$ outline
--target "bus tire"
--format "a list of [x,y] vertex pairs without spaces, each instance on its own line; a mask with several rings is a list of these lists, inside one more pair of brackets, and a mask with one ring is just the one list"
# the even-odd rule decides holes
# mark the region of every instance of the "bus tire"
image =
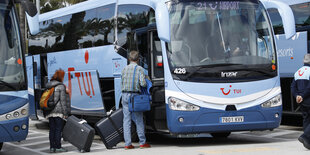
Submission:
[[1,151],[3,144],[3,142],[1,142],[0,145],[0,151]]
[[223,132],[219,133],[210,133],[213,138],[226,138],[232,133],[230,132]]

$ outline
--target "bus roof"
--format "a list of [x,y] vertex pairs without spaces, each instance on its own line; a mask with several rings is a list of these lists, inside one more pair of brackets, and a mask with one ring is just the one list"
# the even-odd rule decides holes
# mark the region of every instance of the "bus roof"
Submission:
[[273,1],[278,1],[283,2],[289,5],[302,4],[300,3],[310,2],[310,0],[275,0]]
[[154,3],[162,1],[160,0],[87,0],[89,1],[82,2],[68,7],[62,8],[56,10],[41,14],[39,17],[39,22],[40,22],[63,16],[76,13],[79,12],[96,8],[107,5],[112,4],[117,2],[119,5],[124,4],[136,4],[147,5],[151,6],[155,4]]

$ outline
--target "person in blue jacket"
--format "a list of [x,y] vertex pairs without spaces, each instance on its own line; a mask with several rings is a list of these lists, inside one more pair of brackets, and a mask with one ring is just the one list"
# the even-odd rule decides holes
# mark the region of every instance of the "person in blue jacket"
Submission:
[[294,79],[291,85],[291,88],[292,94],[296,100],[297,104],[300,104],[302,114],[303,118],[303,129],[304,133],[297,139],[304,145],[305,148],[310,149],[310,80],[310,54],[305,54],[303,62],[304,62],[304,66],[299,69],[294,75]]

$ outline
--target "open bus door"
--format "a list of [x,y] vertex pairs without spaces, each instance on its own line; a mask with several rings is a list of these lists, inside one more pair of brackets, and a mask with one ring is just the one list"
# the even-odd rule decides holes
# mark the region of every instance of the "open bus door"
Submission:
[[139,28],[127,33],[128,38],[124,47],[126,52],[122,52],[125,57],[129,51],[134,50],[139,51],[139,55],[140,59],[139,65],[145,69],[145,74],[149,76],[152,82],[151,94],[152,96],[152,104],[151,111],[145,113],[146,119],[146,124],[147,128],[150,127],[154,130],[161,129],[167,129],[166,116],[165,94],[164,90],[165,86],[164,81],[164,72],[161,42],[158,36],[157,30],[155,24],[151,24],[146,27]]
[[154,96],[154,101],[164,103],[165,98],[164,97],[164,71],[163,62],[162,51],[161,42],[159,38],[158,37],[156,29],[149,31],[149,37],[148,41],[150,57],[151,69],[150,79],[151,77],[153,84],[153,91],[156,91],[153,93],[156,93],[156,96]]
[[35,83],[34,78],[36,75],[36,70],[37,66],[35,61],[34,60],[33,56],[27,56],[26,59],[27,78],[28,80],[28,89],[29,107],[29,115],[30,119],[38,119],[37,114],[37,105],[35,99],[35,89],[34,85]]
[[154,28],[155,29],[150,29],[148,32],[148,47],[150,58],[150,73],[149,75],[152,81],[153,86],[151,91],[152,97],[152,110],[150,114],[151,121],[147,122],[147,124],[151,122],[150,127],[151,125],[153,129],[158,130],[163,129],[163,130],[167,129],[166,116],[165,94],[164,89],[164,70],[162,53],[162,49],[161,42],[158,36],[157,30]]

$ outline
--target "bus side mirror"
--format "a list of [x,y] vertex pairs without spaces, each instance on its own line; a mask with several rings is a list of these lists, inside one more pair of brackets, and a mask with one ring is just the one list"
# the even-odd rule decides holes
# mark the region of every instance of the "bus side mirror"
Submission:
[[22,6],[26,13],[27,21],[30,32],[30,34],[34,35],[38,33],[39,33],[39,23],[38,12],[34,4],[28,0],[18,0],[14,2],[20,2]]
[[295,26],[295,22],[294,15],[290,7],[286,4],[282,2],[276,1],[265,0],[261,0],[261,1],[267,10],[268,9],[273,8],[277,9],[282,19],[283,23],[284,30],[286,38],[286,39],[290,39],[291,37],[295,35],[296,31]]
[[166,7],[164,0],[157,2],[153,2],[156,3],[155,16],[156,20],[156,24],[159,38],[164,41],[166,42],[170,42],[170,29],[169,14],[167,6]]

